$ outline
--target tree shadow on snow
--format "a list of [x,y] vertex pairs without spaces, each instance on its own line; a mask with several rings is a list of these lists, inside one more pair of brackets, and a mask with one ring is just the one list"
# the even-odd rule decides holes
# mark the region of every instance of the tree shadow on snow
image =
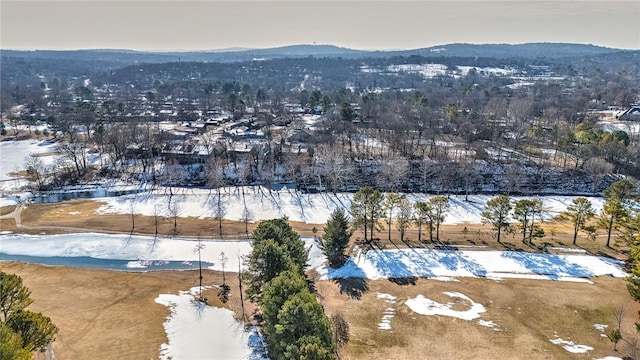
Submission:
[[411,285],[416,285],[418,277],[403,277],[401,278],[390,278],[388,279],[389,281],[398,285],[404,286]]
[[356,277],[350,277],[348,278],[337,278],[331,279],[340,287],[340,294],[345,294],[353,299],[360,300],[363,294],[369,290],[368,282],[366,278]]

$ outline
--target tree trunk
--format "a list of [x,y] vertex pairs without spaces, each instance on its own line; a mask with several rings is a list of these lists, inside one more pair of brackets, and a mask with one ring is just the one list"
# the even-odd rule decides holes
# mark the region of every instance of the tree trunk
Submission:
[[529,243],[532,244],[533,236],[533,232],[535,228],[535,214],[532,214],[531,223],[531,225],[529,231]]
[[607,237],[606,247],[610,247],[610,243],[611,235],[613,227],[614,217],[615,216],[611,215],[608,228]]

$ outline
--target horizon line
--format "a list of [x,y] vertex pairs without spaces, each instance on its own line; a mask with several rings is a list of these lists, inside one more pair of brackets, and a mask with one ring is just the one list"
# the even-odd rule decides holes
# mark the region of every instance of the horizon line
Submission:
[[512,43],[498,42],[494,43],[488,42],[483,43],[463,42],[457,42],[412,48],[353,48],[327,43],[320,44],[310,43],[300,43],[267,47],[234,46],[221,48],[203,49],[148,49],[96,47],[58,48],[4,48],[0,46],[0,51],[21,51],[25,52],[48,51],[56,51],[60,52],[71,51],[103,51],[126,52],[153,53],[196,53],[219,52],[240,52],[260,50],[266,50],[299,46],[330,46],[347,50],[370,52],[382,52],[409,51],[441,47],[455,45],[469,45],[473,46],[492,45],[502,45],[517,46],[535,44],[555,44],[578,45],[599,47],[613,50],[632,51],[640,50],[640,48],[624,48],[614,47],[590,43],[551,41],[534,41],[530,42],[524,42]]

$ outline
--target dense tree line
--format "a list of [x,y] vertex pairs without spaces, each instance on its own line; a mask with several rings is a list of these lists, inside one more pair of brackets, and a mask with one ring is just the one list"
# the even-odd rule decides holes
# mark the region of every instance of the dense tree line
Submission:
[[248,281],[247,295],[259,304],[262,312],[263,330],[271,359],[335,359],[336,349],[333,338],[331,324],[309,287],[304,271],[308,257],[303,241],[284,219],[275,219],[261,222],[252,234],[253,249],[248,259],[248,268],[244,275]]

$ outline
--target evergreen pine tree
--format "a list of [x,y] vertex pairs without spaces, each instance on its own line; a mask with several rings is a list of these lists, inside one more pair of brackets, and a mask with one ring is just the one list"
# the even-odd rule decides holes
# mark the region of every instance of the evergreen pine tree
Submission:
[[339,208],[332,213],[324,229],[324,236],[319,239],[319,245],[318,245],[329,262],[329,265],[334,268],[339,267],[344,264],[346,258],[345,251],[349,244],[352,233],[349,225],[349,221],[344,210]]

